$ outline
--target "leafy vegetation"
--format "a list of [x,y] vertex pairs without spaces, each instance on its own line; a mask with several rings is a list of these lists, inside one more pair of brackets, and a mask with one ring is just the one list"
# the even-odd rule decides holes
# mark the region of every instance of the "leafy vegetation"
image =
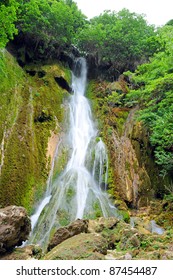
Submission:
[[130,93],[126,95],[126,105],[130,106],[139,104],[141,109],[139,113],[139,119],[149,128],[150,140],[151,145],[154,147],[155,158],[157,164],[163,167],[162,175],[164,176],[167,171],[172,171],[173,167],[173,120],[172,116],[173,108],[173,71],[172,67],[173,61],[173,28],[171,25],[167,25],[160,29],[158,39],[162,48],[162,50],[151,58],[150,63],[144,64],[138,67],[135,73],[126,72],[126,74],[130,79],[134,89],[130,91]]
[[117,76],[125,70],[129,69],[134,70],[137,64],[145,61],[150,56],[155,52],[159,45],[154,28],[154,26],[148,25],[143,16],[138,14],[132,13],[128,10],[124,9],[117,13],[106,11],[99,16],[94,18],[81,30],[77,36],[77,44],[80,49],[90,54],[94,57],[96,61],[96,65],[101,64],[101,63],[106,66],[110,76],[111,75]]
[[76,5],[73,1],[67,1],[59,0],[61,1],[53,0],[48,1],[46,0],[33,0],[29,1],[25,1],[24,5],[20,5],[20,12],[18,17],[17,26],[20,33],[22,33],[27,43],[30,39],[34,45],[35,50],[38,50],[43,53],[47,50],[51,53],[56,47],[61,49],[72,43],[72,39],[79,26],[82,26],[85,18],[82,14],[78,9]]
[[17,34],[17,30],[15,26],[15,23],[17,19],[17,10],[18,6],[16,1],[15,0],[11,0],[7,1],[8,0],[2,0],[0,3],[0,48],[4,48],[9,40],[9,39],[13,39],[14,34]]
[[117,13],[106,11],[101,15],[90,20],[86,20],[86,16],[79,10],[76,3],[71,0],[11,0],[7,1],[3,0],[1,4],[0,17],[1,47],[5,46],[9,39],[13,39],[14,35],[18,34],[15,38],[15,43],[17,43],[19,49],[24,48],[29,59],[37,58],[48,58],[52,56],[58,56],[63,51],[70,48],[73,44],[86,54],[87,53],[94,58],[96,66],[102,65],[108,70],[108,74],[116,77],[124,71],[129,69],[134,70],[137,64],[144,62],[155,52],[159,45],[154,26],[148,25],[143,16],[131,12],[125,9]]

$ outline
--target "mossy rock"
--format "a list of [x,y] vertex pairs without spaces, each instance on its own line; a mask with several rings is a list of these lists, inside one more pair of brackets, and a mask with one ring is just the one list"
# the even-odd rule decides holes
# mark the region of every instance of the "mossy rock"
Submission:
[[80,234],[72,237],[66,240],[54,248],[48,253],[44,256],[43,260],[86,260],[97,259],[99,260],[104,259],[104,255],[106,254],[107,250],[107,243],[105,239],[101,236],[97,234],[98,235],[94,234],[82,233]]
[[58,86],[54,79],[55,75],[61,76],[65,79],[70,82],[70,71],[61,65],[55,62],[44,65],[32,65],[28,67],[28,71],[35,71],[36,75],[32,76],[28,75],[17,63],[13,57],[6,51],[0,54],[0,78],[1,82],[0,87],[1,98],[0,119],[0,143],[4,142],[2,156],[0,153],[0,161],[3,162],[1,169],[0,200],[2,207],[12,204],[24,206],[31,214],[35,205],[40,199],[45,191],[50,166],[50,162],[47,154],[48,140],[50,136],[50,132],[56,130],[56,133],[60,133],[61,128],[59,124],[63,122],[64,114],[63,99],[69,95],[64,95],[64,90]]

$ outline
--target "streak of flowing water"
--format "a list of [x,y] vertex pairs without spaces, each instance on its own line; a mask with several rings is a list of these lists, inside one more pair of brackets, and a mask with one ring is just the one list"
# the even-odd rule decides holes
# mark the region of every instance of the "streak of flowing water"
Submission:
[[105,190],[106,189],[108,173],[108,160],[105,146],[100,137],[97,137],[97,130],[93,121],[91,111],[90,105],[87,99],[84,95],[85,94],[87,70],[85,59],[79,58],[76,62],[76,66],[73,74],[72,75],[72,87],[74,94],[71,96],[69,104],[69,126],[67,138],[68,147],[70,152],[69,156],[69,160],[63,172],[51,185],[49,183],[48,191],[40,206],[38,208],[32,221],[33,229],[29,242],[32,243],[37,243],[45,247],[50,235],[51,231],[55,228],[65,225],[78,218],[94,218],[98,216],[102,216],[106,217],[111,216],[118,216],[116,208],[110,203],[108,196]]

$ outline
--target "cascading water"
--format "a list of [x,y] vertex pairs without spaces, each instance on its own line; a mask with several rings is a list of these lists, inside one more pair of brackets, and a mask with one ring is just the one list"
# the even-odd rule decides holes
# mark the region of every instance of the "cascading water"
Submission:
[[[72,88],[74,94],[70,97],[69,108],[69,123],[70,123],[67,135],[67,142],[69,149],[69,160],[62,174],[49,186],[49,190],[41,205],[33,217],[33,230],[29,242],[40,244],[44,248],[48,241],[52,229],[65,225],[78,218],[94,218],[98,216],[102,216],[106,217],[111,216],[118,216],[116,208],[110,203],[108,196],[105,190],[107,184],[108,170],[108,160],[105,146],[101,139],[97,135],[97,130],[93,122],[90,105],[86,97],[84,96],[86,84],[87,69],[85,59],[79,58],[76,62],[76,66],[73,74],[72,75]],[[35,220],[39,217],[37,221]]]

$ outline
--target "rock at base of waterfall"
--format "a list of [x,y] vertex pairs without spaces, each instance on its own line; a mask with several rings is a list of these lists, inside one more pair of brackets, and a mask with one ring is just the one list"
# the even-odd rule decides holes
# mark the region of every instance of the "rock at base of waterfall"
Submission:
[[77,219],[77,220],[73,222],[68,226],[61,228],[58,229],[51,240],[48,246],[48,251],[49,251],[53,248],[67,239],[72,237],[73,236],[77,235],[81,233],[87,233],[88,229],[88,220]]
[[55,247],[49,252],[45,255],[43,259],[46,260],[98,260],[102,260],[104,259],[107,252],[107,240],[100,235],[95,233],[82,233],[68,239],[64,241],[60,244]]
[[111,229],[115,228],[119,221],[120,220],[115,217],[109,217],[107,218],[101,217],[96,220],[89,220],[88,228],[88,232],[91,233],[96,232],[100,232],[105,229]]
[[28,237],[31,230],[31,224],[29,216],[28,216],[25,208],[16,206],[8,206],[0,209],[0,253],[4,253],[11,250],[16,246],[18,246],[22,245],[22,242],[27,240]]

